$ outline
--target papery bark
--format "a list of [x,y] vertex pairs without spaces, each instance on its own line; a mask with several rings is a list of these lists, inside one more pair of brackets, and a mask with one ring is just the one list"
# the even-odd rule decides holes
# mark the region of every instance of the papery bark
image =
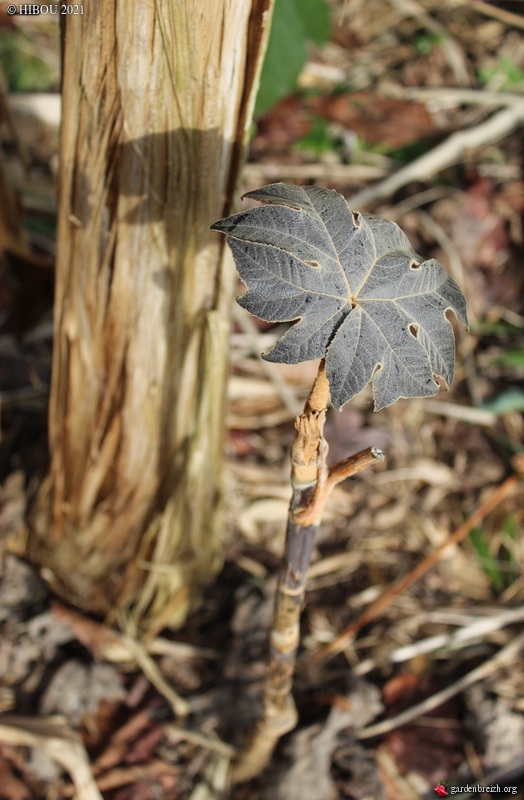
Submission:
[[273,0],[168,0],[162,4],[140,0],[95,0],[84,6],[84,16],[67,16],[63,33],[63,118],[61,130],[54,352],[49,418],[51,465],[32,512],[28,554],[44,568],[57,593],[71,602],[94,613],[132,616],[134,626],[151,631],[182,622],[191,602],[221,564],[222,488],[224,409],[233,272],[221,240],[209,232],[210,223],[228,213],[243,160]]

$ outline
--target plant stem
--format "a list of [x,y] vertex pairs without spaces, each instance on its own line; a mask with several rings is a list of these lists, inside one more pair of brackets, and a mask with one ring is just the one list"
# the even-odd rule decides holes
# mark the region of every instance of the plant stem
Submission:
[[277,585],[273,622],[269,640],[269,653],[264,694],[262,717],[247,748],[243,752],[233,771],[232,780],[236,783],[244,782],[258,775],[268,764],[279,738],[294,728],[297,721],[297,712],[291,693],[297,653],[300,639],[300,618],[306,587],[308,570],[316,534],[327,499],[334,486],[342,480],[383,459],[381,451],[372,447],[341,462],[328,471],[326,460],[328,448],[323,432],[329,396],[329,387],[323,359],[314,383],[301,415],[295,421],[296,432],[291,449],[291,479],[293,493],[288,515],[285,547]]

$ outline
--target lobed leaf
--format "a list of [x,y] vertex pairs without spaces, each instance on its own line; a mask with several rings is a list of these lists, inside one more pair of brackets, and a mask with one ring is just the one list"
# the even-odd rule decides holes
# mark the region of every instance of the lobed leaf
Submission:
[[269,322],[296,322],[264,357],[268,361],[295,363],[325,356],[333,406],[338,410],[372,380],[376,411],[403,397],[433,396],[440,388],[434,377],[441,377],[449,388],[453,380],[455,351],[453,330],[445,312],[452,310],[460,322],[467,325],[466,302],[462,292],[436,259],[423,261],[413,250],[407,237],[395,223],[373,216],[350,210],[344,198],[337,191],[275,183],[243,196],[260,200],[263,205],[218,221],[211,228],[225,233],[241,278],[249,291],[237,301],[251,313]]

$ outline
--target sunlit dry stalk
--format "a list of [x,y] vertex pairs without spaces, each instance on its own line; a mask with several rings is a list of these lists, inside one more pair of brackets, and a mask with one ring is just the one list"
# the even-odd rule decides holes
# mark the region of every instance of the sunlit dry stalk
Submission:
[[294,728],[297,721],[297,714],[291,691],[300,637],[300,616],[303,604],[311,555],[325,504],[333,488],[340,482],[384,458],[382,452],[376,448],[370,448],[340,462],[329,470],[326,461],[328,446],[323,433],[329,394],[329,386],[322,359],[316,379],[305,405],[304,411],[295,421],[296,434],[291,449],[291,479],[293,492],[288,517],[285,546],[276,592],[273,622],[269,640],[269,654],[262,715],[251,741],[234,768],[233,782],[243,782],[255,777],[267,766],[279,738]]
[[124,610],[131,634],[154,639],[162,628],[180,626],[201,589],[222,566],[224,498],[222,481],[229,330],[234,277],[230,261],[223,259],[224,244],[207,231],[212,220],[230,211],[247,146],[254,103],[271,20],[273,0],[172,0],[144,3],[139,0],[95,0],[85,5],[85,15],[64,17],[62,104],[52,386],[49,407],[50,468],[29,513],[28,557],[43,568],[57,596],[116,625]]

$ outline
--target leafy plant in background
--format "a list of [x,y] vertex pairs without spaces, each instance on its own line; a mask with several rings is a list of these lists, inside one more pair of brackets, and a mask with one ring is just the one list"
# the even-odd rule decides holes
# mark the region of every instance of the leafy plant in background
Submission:
[[512,411],[520,412],[524,412],[524,389],[515,386],[505,390],[491,400],[487,401],[483,404],[483,408],[500,416]]
[[[503,391],[494,398],[484,403],[484,408],[498,415],[502,415],[512,411],[520,412],[524,412],[524,390],[521,386],[513,385]],[[505,352],[493,359],[492,363],[497,366],[507,369],[513,373],[522,373],[524,369],[524,348],[508,348]]]
[[493,548],[493,539],[487,536],[481,527],[474,527],[470,533],[470,540],[481,566],[489,580],[493,590],[496,594],[500,594],[517,579],[518,569],[518,563],[514,553],[519,527],[517,519],[510,515],[503,520],[500,541],[496,542],[496,549]]
[[523,343],[524,328],[520,325],[501,320],[493,321],[483,320],[475,325],[472,331],[474,335],[481,336],[496,337],[498,348],[503,352],[489,360],[492,366],[500,368],[505,371],[505,376],[512,384],[503,389],[500,393],[483,403],[482,408],[499,416],[512,412],[524,412],[524,389],[521,384],[524,371],[524,347]]
[[266,112],[279,101],[293,92],[298,78],[307,60],[307,45],[310,40],[320,46],[329,39],[330,25],[330,15],[329,8],[325,0],[275,0],[270,37],[262,71],[255,109],[255,116],[259,116]]
[[0,65],[6,77],[9,91],[14,92],[23,92],[48,91],[59,83],[59,63],[51,54],[48,64],[41,55],[48,52],[45,48],[38,48],[29,37],[16,31],[0,31]]
[[497,79],[497,88],[501,90],[513,90],[524,84],[524,73],[517,63],[506,56],[502,56],[494,66],[480,69],[479,74],[480,82],[484,85],[489,84],[492,80]]
[[312,125],[309,131],[297,141],[296,145],[297,149],[310,152],[318,157],[327,152],[335,152],[340,149],[342,142],[341,137],[333,132],[327,120],[318,117],[313,119]]
[[416,51],[420,55],[425,55],[431,52],[436,47],[442,44],[446,39],[444,32],[438,32],[432,33],[430,32],[419,36],[415,39],[413,45]]
[[462,324],[467,324],[466,302],[459,288],[435,259],[423,260],[414,252],[407,237],[395,223],[350,210],[343,196],[332,190],[277,183],[246,194],[263,205],[216,222],[212,228],[225,234],[247,292],[238,303],[265,321],[294,323],[264,358],[269,361],[292,363],[321,358],[319,369],[302,413],[295,421],[296,434],[291,449],[292,498],[289,512],[284,555],[279,575],[270,644],[262,717],[251,741],[236,766],[234,781],[245,781],[258,774],[269,761],[277,740],[296,725],[297,716],[291,692],[299,637],[299,621],[313,545],[327,499],[337,483],[384,459],[382,451],[370,447],[327,468],[328,444],[322,435],[330,396],[334,409],[339,409],[372,381],[376,411],[402,398],[432,396],[440,389],[436,377],[451,385],[454,369],[454,335],[446,313],[451,310]]

